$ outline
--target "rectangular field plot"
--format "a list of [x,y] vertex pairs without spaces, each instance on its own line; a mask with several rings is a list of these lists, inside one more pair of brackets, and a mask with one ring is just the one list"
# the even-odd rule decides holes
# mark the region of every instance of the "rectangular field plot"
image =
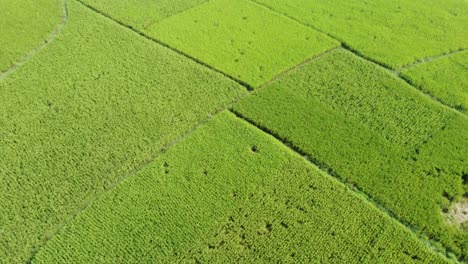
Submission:
[[339,39],[358,52],[390,67],[397,68],[425,57],[432,56],[468,47],[468,5],[466,1],[453,0],[441,1],[437,0],[419,1],[395,0],[390,1],[384,0],[363,1],[355,0],[314,1],[304,0],[287,1],[281,0],[254,0],[260,3],[299,20],[327,33]]
[[466,51],[442,58],[433,60],[433,61],[421,64],[403,71],[402,72],[402,76],[407,79],[413,84],[425,92],[438,99],[449,106],[454,108],[468,115],[468,51]]
[[69,223],[36,255],[35,263],[73,262],[78,263],[267,263],[379,263],[445,263],[442,259],[417,239],[415,235],[339,182],[322,172],[273,138],[228,112],[224,112],[203,126],[140,172],[103,196]]
[[208,0],[126,0],[120,0],[116,1],[112,0],[79,0],[120,22],[138,30],[141,31],[154,24],[166,18],[207,1]]
[[69,1],[68,6],[71,19],[58,39],[11,75],[0,83],[0,263],[24,263],[43,242],[74,212],[121,177],[128,175],[202,120],[222,109],[233,100],[246,92],[245,88],[219,74],[200,65],[103,18],[74,1]]
[[432,239],[442,243],[449,251],[466,258],[468,254],[466,250],[467,233],[446,223],[442,215],[443,211],[467,191],[463,189],[463,178],[468,170],[468,122],[464,115],[448,110],[384,70],[343,50],[339,50],[316,61],[255,92],[235,105],[234,111],[307,153],[312,160],[347,183],[358,187],[393,213],[400,219]]
[[147,29],[145,33],[222,71],[255,87],[269,80],[275,75],[312,57],[340,45],[339,43],[318,32],[251,2],[243,0],[236,1],[224,0],[215,0],[198,6],[162,21]]

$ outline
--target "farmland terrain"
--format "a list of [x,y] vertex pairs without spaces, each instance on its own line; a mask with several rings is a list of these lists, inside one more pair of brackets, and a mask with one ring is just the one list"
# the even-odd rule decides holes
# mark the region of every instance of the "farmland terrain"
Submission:
[[0,5],[2,12],[0,18],[1,37],[0,40],[0,78],[11,68],[17,66],[23,62],[47,42],[52,40],[59,32],[66,21],[66,11],[61,1],[41,0],[25,0],[17,1],[1,0]]
[[[273,138],[229,112],[223,112],[195,132],[144,169],[137,175],[106,194],[61,231],[37,256],[37,263],[72,260],[83,263],[96,261],[111,262],[117,260],[128,263],[142,261],[175,262],[249,262],[254,259],[260,262],[336,262],[359,263],[368,261],[397,262],[408,262],[414,259],[423,259],[434,263],[443,261],[421,244],[409,231],[343,185]],[[128,238],[137,235],[136,243],[128,243]]]
[[467,263],[468,255],[468,2],[461,0],[376,1],[234,0],[125,0],[121,1],[99,0],[0,0],[0,243],[0,263]]

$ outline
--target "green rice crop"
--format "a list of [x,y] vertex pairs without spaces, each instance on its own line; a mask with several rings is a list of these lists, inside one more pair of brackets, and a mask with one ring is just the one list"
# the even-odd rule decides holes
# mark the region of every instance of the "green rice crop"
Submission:
[[244,0],[235,1],[225,0],[216,0],[200,5],[155,24],[147,29],[145,33],[226,73],[249,84],[254,87],[259,86],[281,72],[298,64],[309,58],[335,47],[339,46],[339,43],[320,33],[258,5]]
[[61,21],[63,2],[54,0],[0,0],[0,27],[1,31],[0,40],[0,73],[5,72],[22,58],[35,48],[43,43],[51,34]]
[[288,0],[0,0],[0,263],[374,263],[425,263],[468,262],[468,226],[454,210],[460,210],[468,197],[468,51],[468,2],[463,0],[320,1]]
[[234,111],[308,154],[312,160],[345,182],[365,192],[402,221],[433,240],[441,243],[452,252],[464,259],[468,259],[468,234],[449,224],[444,220],[442,212],[467,191],[465,178],[468,170],[468,122],[466,117],[435,102],[387,71],[344,50],[338,50],[320,59],[255,92],[234,106]]
[[402,76],[423,91],[440,100],[444,103],[468,115],[468,52],[466,51],[421,64],[402,71]]
[[371,1],[349,0],[316,1],[302,0],[289,1],[279,0],[254,0],[260,3],[301,21],[329,34],[344,42],[350,47],[358,52],[379,62],[395,69],[425,57],[437,55],[468,47],[467,37],[468,33],[468,2],[461,0],[448,0],[444,1],[434,0],[417,1],[399,0],[375,0]]
[[183,134],[194,128],[196,124],[222,109],[233,100],[246,92],[245,88],[219,74],[212,71],[113,22],[95,14],[76,2],[69,1],[69,21],[59,37],[27,63],[0,82],[0,263],[16,263],[23,262],[74,213],[96,196],[149,160]]
[[208,0],[204,0],[138,0],[79,0],[107,15],[135,29],[142,30],[173,15],[183,11]]
[[162,263],[403,263],[445,263],[444,259],[437,255],[422,243],[410,231],[340,183],[320,170],[273,138],[228,112],[223,112],[160,157],[136,175],[104,195],[69,223],[38,252],[32,263]]

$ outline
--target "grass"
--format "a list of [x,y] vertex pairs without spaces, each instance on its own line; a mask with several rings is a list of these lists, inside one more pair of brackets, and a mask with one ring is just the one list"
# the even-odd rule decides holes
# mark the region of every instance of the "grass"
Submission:
[[179,144],[164,154],[134,177],[126,181],[103,196],[72,221],[37,254],[32,263],[67,262],[71,260],[75,263],[132,263],[137,262],[186,263],[253,263],[318,263],[322,262],[371,263],[410,263],[417,259],[432,263],[444,263],[444,259],[432,252],[409,231],[341,184],[274,139],[228,112],[224,112],[200,128]]
[[326,36],[296,22],[288,19],[265,8],[244,0],[238,1],[219,0],[205,3],[155,24],[147,29],[145,33],[226,73],[251,85],[256,87],[269,80],[279,73],[300,63],[309,58],[336,47],[340,44]]
[[81,0],[82,2],[92,6],[98,10],[114,18],[127,25],[140,31],[148,27],[169,17],[206,1],[207,0],[179,0],[175,1],[171,0],[122,0],[118,1],[106,0]]
[[361,59],[349,52],[343,50],[332,53],[255,92],[234,106],[235,112],[304,152],[320,166],[345,182],[365,192],[404,223],[426,236],[441,243],[452,252],[465,260],[468,256],[468,235],[456,227],[447,225],[442,216],[442,212],[467,191],[463,181],[468,169],[468,152],[464,146],[468,146],[468,123],[465,116],[453,112],[424,96],[393,75]]
[[468,52],[465,51],[438,59],[409,68],[402,71],[402,76],[418,87],[418,88],[442,101],[444,103],[468,115]]
[[125,175],[131,173],[204,119],[222,109],[233,100],[246,92],[244,87],[170,50],[139,36],[133,32],[97,15],[71,0],[68,4],[70,21],[57,39],[28,62],[0,83],[0,211],[5,213],[0,214],[0,262],[11,263],[22,263],[74,213]]
[[255,1],[303,22],[329,34],[342,41],[354,50],[387,66],[395,69],[423,58],[441,54],[467,47],[466,37],[468,33],[467,25],[468,21],[468,6],[465,1],[455,0],[440,1],[436,0],[418,1],[395,0],[391,1],[382,0],[366,1],[353,0],[315,1],[299,0],[295,1],[273,0],[255,0]]
[[32,50],[43,43],[61,22],[62,10],[63,1],[37,0],[19,0],[15,1],[5,0],[0,0],[0,6],[1,10],[0,23],[1,34],[0,41],[0,73],[5,72],[17,63]]

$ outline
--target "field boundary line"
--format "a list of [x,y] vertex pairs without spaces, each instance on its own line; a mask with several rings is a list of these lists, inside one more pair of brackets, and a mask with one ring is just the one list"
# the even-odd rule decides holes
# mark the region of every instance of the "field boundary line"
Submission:
[[420,65],[423,64],[429,63],[435,60],[441,59],[447,57],[449,57],[453,55],[467,51],[468,51],[468,48],[460,48],[460,49],[453,51],[440,54],[432,56],[421,58],[414,62],[403,66],[395,70],[400,75],[403,71]]
[[29,61],[37,54],[42,50],[52,43],[59,35],[63,30],[68,21],[68,17],[67,0],[63,0],[62,7],[62,12],[61,19],[60,23],[56,26],[46,39],[43,40],[42,43],[31,50],[14,63],[5,71],[0,74],[0,81],[3,81],[7,77]]
[[281,79],[286,76],[292,72],[293,72],[304,67],[309,64],[324,57],[329,54],[341,48],[339,45],[335,47],[327,50],[321,53],[308,58],[308,59],[287,69],[282,71],[274,76],[269,80],[261,84],[254,89],[256,90],[262,88],[276,81]]
[[262,3],[261,3],[256,0],[247,0],[250,2],[257,5],[269,10],[286,18],[290,20],[292,20],[301,25],[304,26],[308,27],[315,31],[332,39],[339,42],[343,48],[348,50],[360,57],[362,57],[382,67],[392,70],[389,66],[383,63],[366,56],[353,48],[350,46],[343,40],[338,37],[331,34],[318,28],[310,23],[304,22],[294,17],[279,11]]
[[[346,182],[341,175],[334,171],[332,167],[307,153],[291,141],[282,137],[276,133],[264,126],[263,126],[239,112],[233,109],[228,110],[238,118],[259,130],[263,133],[271,136],[277,140],[280,143],[295,153],[303,158],[309,163],[316,167],[333,179],[344,185],[357,196],[362,198],[371,204],[377,209],[409,231],[417,237],[419,241],[425,245],[428,249],[447,260],[447,256],[436,247],[431,244],[438,242],[430,239],[425,239],[422,235],[422,233],[415,228],[382,205],[365,192],[357,185],[351,182]],[[444,246],[443,248],[447,250]]]
[[409,79],[405,77],[399,72],[395,70],[385,67],[373,61],[368,59],[365,57],[355,53],[354,51],[349,49],[344,45],[343,44],[342,48],[362,59],[374,64],[375,65],[380,66],[389,73],[404,82],[416,91],[422,96],[428,98],[433,101],[435,102],[443,108],[465,118],[468,122],[468,116],[463,113],[457,109],[446,104],[438,98],[431,95],[418,88],[419,87],[415,84]]
[[[405,82],[413,88],[418,91],[423,95],[435,101],[440,104],[444,107],[458,114],[468,118],[465,114],[461,112],[457,109],[450,106],[446,104],[437,98],[423,91],[416,86],[407,79],[403,77],[400,73],[401,68],[397,69],[394,69],[384,63],[378,61],[363,54],[357,50],[353,48],[343,40],[328,33],[308,23],[302,21],[268,6],[264,4],[260,3],[255,0],[247,0],[249,1],[263,7],[268,9],[289,19],[293,20],[302,25],[306,26],[335,40],[340,42],[342,48],[365,60],[381,67],[385,69],[389,72]],[[444,55],[437,55],[432,59],[435,59]],[[458,50],[458,52],[461,52],[468,49]],[[452,52],[452,53],[446,55],[448,56],[457,52]],[[411,65],[419,62],[413,63],[408,65]],[[427,58],[432,58],[431,56]],[[422,61],[418,63],[423,63]]]
[[248,83],[237,78],[204,62],[201,60],[182,51],[177,49],[162,41],[153,37],[147,35],[141,31],[133,27],[113,18],[90,5],[85,3],[80,0],[74,0],[94,12],[107,19],[129,30],[146,39],[162,46],[173,51],[174,52],[191,60],[211,70],[221,74],[226,77],[239,84],[245,88],[249,91],[251,91],[255,88]]
[[204,2],[197,4],[194,5],[190,7],[175,13],[168,16],[161,20],[156,22],[152,22],[142,28],[144,30],[145,30],[150,27],[163,21],[171,18],[178,15],[186,12],[196,7],[207,4],[207,3],[213,1],[211,0],[205,0]]

